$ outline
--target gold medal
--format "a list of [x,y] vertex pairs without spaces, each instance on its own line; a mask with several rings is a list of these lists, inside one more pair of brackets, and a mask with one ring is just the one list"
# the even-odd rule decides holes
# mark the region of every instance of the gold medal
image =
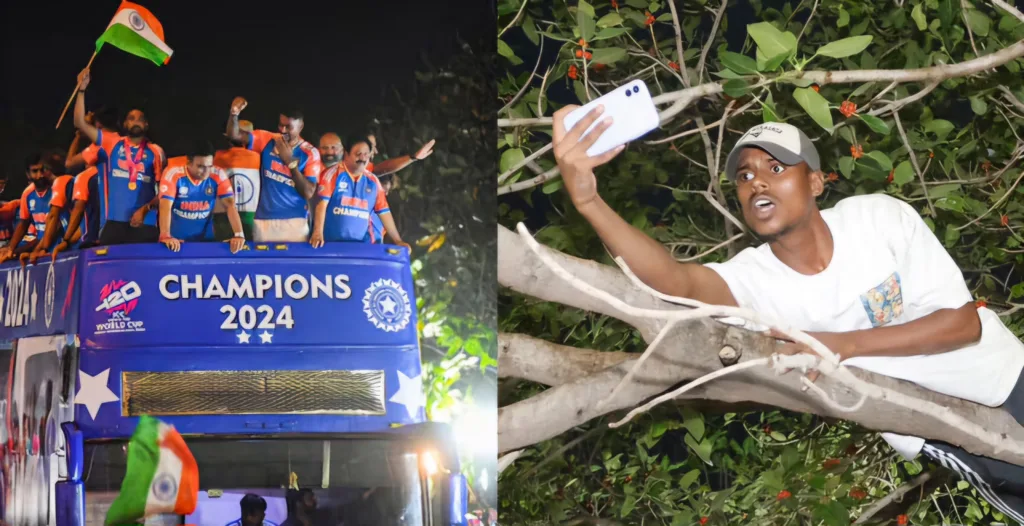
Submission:
[[133,191],[136,190],[137,186],[136,182],[132,181],[131,180],[128,184],[128,189]]

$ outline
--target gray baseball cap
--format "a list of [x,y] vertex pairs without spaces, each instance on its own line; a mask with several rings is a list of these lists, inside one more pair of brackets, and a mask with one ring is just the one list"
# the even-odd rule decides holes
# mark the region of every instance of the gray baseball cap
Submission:
[[794,126],[786,123],[770,122],[755,126],[746,132],[735,145],[727,158],[725,169],[727,178],[731,181],[735,181],[738,161],[741,150],[748,147],[756,147],[764,150],[780,162],[787,165],[795,165],[805,161],[813,171],[820,171],[820,160],[817,150],[806,134]]

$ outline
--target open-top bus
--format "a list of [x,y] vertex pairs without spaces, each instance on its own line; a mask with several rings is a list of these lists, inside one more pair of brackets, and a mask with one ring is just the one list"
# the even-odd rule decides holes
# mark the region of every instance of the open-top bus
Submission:
[[114,246],[69,253],[23,268],[15,262],[0,266],[0,416],[0,515],[8,525],[81,526],[100,523],[119,489],[126,469],[126,445],[140,415],[149,414],[177,427],[198,461],[201,490],[197,510],[177,523],[223,526],[240,518],[239,501],[246,492],[263,496],[268,503],[266,523],[278,525],[286,518],[285,490],[292,482],[315,490],[319,523],[449,525],[465,523],[467,488],[448,426],[425,421],[414,287],[406,250],[384,245],[335,244],[316,250],[301,244],[256,244],[233,256],[223,243],[190,243],[174,254],[159,244]]

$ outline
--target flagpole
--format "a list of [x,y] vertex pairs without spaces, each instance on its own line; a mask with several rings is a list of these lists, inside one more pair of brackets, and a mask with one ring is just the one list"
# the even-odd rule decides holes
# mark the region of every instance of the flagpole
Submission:
[[[59,129],[61,123],[67,111],[75,97],[78,91],[80,84],[76,82],[76,86],[63,111],[54,129]],[[89,69],[94,60],[98,53],[98,48],[92,55],[85,69]]]

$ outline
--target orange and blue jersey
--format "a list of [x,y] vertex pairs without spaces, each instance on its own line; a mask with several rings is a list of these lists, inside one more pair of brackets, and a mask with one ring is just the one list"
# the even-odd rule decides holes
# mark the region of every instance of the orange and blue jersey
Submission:
[[371,239],[373,243],[383,243],[384,235],[386,232],[379,215],[376,213],[372,213],[370,217],[371,222],[370,225]]
[[323,175],[318,190],[318,195],[328,203],[324,223],[324,241],[343,241],[374,242],[374,236],[371,226],[371,217],[374,213],[381,215],[390,212],[382,186],[376,176],[367,172],[355,180],[340,164],[327,170]]
[[[101,225],[111,220],[125,222],[129,222],[133,214],[156,196],[156,187],[165,166],[165,157],[162,148],[155,144],[148,142],[135,146],[125,137],[110,131],[98,130],[96,145],[98,145],[97,166],[99,168],[98,197]],[[146,215],[145,225],[156,226],[156,212],[152,211]]]
[[91,166],[74,177],[73,200],[86,202],[85,212],[79,227],[82,235],[80,241],[84,243],[91,243],[98,240],[100,217],[98,199],[94,196],[98,196],[98,170],[95,166]]
[[[254,215],[254,219],[288,219],[301,218],[305,219],[309,217],[307,200],[297,192],[289,169],[275,152],[276,143],[274,139],[278,134],[263,130],[255,130],[250,133],[249,149],[260,153],[260,173],[261,177],[259,202]],[[297,170],[307,178],[314,186],[318,182],[323,166],[318,150],[306,141],[301,141],[292,149],[292,156],[298,163]]]
[[5,246],[10,242],[19,219],[20,200],[13,200],[0,205],[0,246]]
[[50,186],[46,191],[41,193],[37,191],[34,183],[30,183],[23,193],[20,202],[20,220],[30,220],[35,229],[37,236],[42,237],[45,233],[47,216],[52,205],[61,208],[59,218],[61,227],[66,229],[70,218],[70,213],[73,185],[71,176],[64,175],[55,178]]
[[89,168],[97,165],[99,161],[99,156],[100,146],[96,144],[91,144],[82,150],[81,155],[84,162]]
[[194,181],[188,174],[188,166],[172,166],[164,173],[160,185],[160,198],[172,202],[170,229],[171,236],[184,241],[197,241],[212,240],[214,236],[212,213],[217,199],[233,196],[231,181],[225,172],[216,167],[212,168],[209,177],[199,182]]

